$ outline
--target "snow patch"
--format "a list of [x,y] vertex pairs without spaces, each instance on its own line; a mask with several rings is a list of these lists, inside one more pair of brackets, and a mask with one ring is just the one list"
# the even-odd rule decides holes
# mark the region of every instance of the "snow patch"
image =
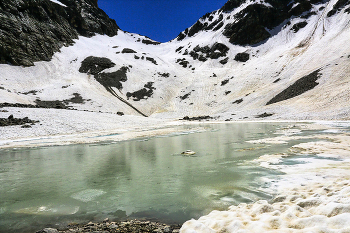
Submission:
[[65,7],[68,7],[66,5],[61,3],[60,1],[56,0],[50,0],[50,1]]

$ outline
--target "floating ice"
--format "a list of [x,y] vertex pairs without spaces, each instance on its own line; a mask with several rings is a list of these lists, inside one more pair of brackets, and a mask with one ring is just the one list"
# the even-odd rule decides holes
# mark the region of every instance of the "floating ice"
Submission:
[[79,200],[83,202],[88,202],[93,200],[97,197],[107,193],[102,190],[92,189],[88,189],[80,192],[76,193],[71,196],[74,199]]

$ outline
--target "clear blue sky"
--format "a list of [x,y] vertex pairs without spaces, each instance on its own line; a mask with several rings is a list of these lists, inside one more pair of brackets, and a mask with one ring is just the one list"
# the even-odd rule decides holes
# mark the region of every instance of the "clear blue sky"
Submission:
[[115,19],[117,24],[122,30],[147,36],[156,41],[165,42],[174,39],[179,33],[192,25],[202,16],[208,12],[220,9],[228,0],[98,0],[99,7],[107,13],[111,19]]

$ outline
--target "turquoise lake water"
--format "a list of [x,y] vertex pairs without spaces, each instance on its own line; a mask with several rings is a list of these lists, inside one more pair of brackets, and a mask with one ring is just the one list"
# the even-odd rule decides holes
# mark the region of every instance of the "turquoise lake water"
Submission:
[[[265,191],[269,184],[262,181],[263,177],[274,177],[283,173],[266,169],[249,162],[264,154],[279,153],[287,153],[290,146],[297,142],[286,144],[253,144],[246,141],[280,136],[274,133],[284,128],[288,123],[236,123],[232,124],[201,124],[201,132],[196,131],[199,125],[181,126],[185,133],[138,139],[123,142],[46,147],[0,150],[0,232],[34,232],[46,227],[58,228],[73,222],[78,223],[86,223],[90,221],[101,221],[107,217],[113,220],[121,220],[127,218],[143,218],[170,223],[182,223],[187,220],[209,213],[213,209],[225,209],[229,206],[243,202],[249,203],[261,199],[270,199],[274,193]],[[185,156],[180,153],[189,149],[197,153],[193,156]],[[312,134],[318,131],[308,131],[301,134]]]

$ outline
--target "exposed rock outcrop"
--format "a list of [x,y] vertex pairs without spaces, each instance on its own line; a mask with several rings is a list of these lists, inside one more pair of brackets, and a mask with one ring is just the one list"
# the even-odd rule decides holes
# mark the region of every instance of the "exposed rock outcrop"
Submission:
[[83,36],[90,37],[96,34],[105,34],[112,37],[118,33],[119,28],[114,20],[109,18],[102,10],[97,7],[97,0],[59,0],[65,6],[46,0],[0,0],[0,63],[7,64],[29,66],[33,65],[33,62],[40,61],[49,61],[55,52],[59,51],[60,47],[72,45],[79,35]]
[[304,93],[312,89],[318,85],[317,79],[321,76],[319,72],[321,71],[317,70],[301,78],[270,100],[266,105],[268,105],[286,100],[295,97]]

